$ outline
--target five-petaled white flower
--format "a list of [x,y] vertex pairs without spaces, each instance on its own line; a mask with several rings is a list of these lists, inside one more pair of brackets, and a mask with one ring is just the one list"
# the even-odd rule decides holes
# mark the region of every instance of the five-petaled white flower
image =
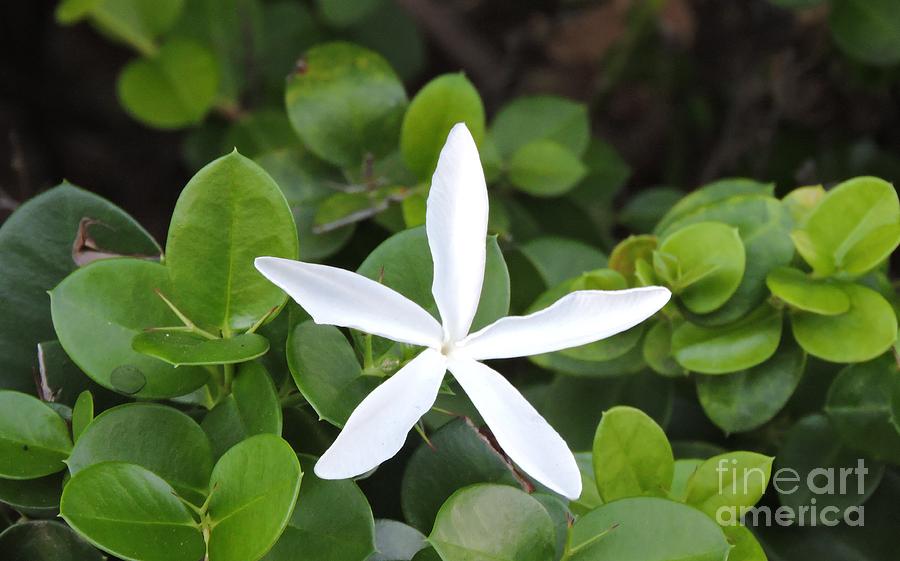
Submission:
[[488,199],[485,181],[475,142],[464,124],[455,124],[439,157],[427,201],[426,232],[434,264],[432,292],[442,319],[442,324],[420,306],[390,288],[351,271],[272,257],[259,257],[255,264],[260,272],[285,291],[310,314],[316,323],[352,328],[400,342],[427,348],[369,394],[352,413],[336,440],[314,466],[317,476],[327,479],[343,479],[366,473],[399,452],[411,428],[434,404],[447,369],[451,372],[490,428],[501,448],[522,470],[552,490],[573,499],[581,494],[581,478],[574,458],[563,439],[501,374],[478,361],[527,356],[570,348],[603,339],[634,326],[657,312],[671,298],[669,290],[657,286],[615,291],[584,290],[571,293],[550,306],[527,316],[505,317],[476,332],[468,334],[479,303],[485,269]]

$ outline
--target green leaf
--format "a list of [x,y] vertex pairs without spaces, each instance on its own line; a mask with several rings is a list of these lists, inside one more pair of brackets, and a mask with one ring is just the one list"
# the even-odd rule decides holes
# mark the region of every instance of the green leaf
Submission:
[[561,145],[549,140],[536,140],[517,149],[510,159],[508,170],[509,179],[513,186],[531,195],[541,197],[554,197],[562,195],[573,188],[585,175],[588,170],[576,155]]
[[664,215],[685,195],[683,191],[672,187],[653,187],[639,192],[629,199],[619,214],[618,221],[633,232],[651,232]]
[[384,4],[384,0],[315,0],[320,13],[325,22],[336,27],[346,27],[358,23],[380,8]]
[[796,312],[791,315],[793,334],[799,344],[810,354],[828,361],[842,363],[867,361],[879,356],[892,346],[897,336],[897,320],[893,308],[879,293],[858,284],[846,284],[841,287],[850,299],[850,310],[842,314],[827,316],[804,312]]
[[547,287],[554,286],[587,272],[602,268],[607,266],[607,257],[597,249],[581,241],[554,236],[546,236],[530,240],[521,246],[520,250],[533,265],[541,277]]
[[254,333],[245,333],[232,338],[220,339],[210,339],[195,333],[179,330],[160,329],[138,333],[132,341],[132,348],[139,353],[155,357],[175,366],[231,364],[245,362],[260,357],[269,350],[269,342],[264,336]]
[[493,561],[553,561],[555,537],[552,521],[548,513],[540,503],[522,491],[503,485],[480,484],[468,487],[454,493],[443,505],[437,515],[433,530],[428,540],[444,561],[472,561],[489,558]]
[[478,483],[493,483],[520,486],[522,482],[517,478],[513,466],[493,447],[488,439],[482,435],[471,421],[465,418],[451,421],[429,436],[430,446],[424,442],[418,447],[406,465],[401,486],[401,502],[405,521],[422,531],[429,531],[442,504],[455,492],[464,487]]
[[701,510],[715,520],[735,521],[739,519],[740,507],[749,507],[755,505],[764,493],[769,481],[773,458],[756,453],[739,451],[718,455],[704,461],[691,476],[688,482],[685,502]]
[[639,496],[665,496],[672,478],[674,458],[667,438],[661,427],[650,417],[638,409],[619,405],[604,412],[597,430],[593,445],[593,464],[597,488],[605,503],[623,498]]
[[703,463],[703,459],[677,459],[674,463],[673,477],[670,485],[668,498],[680,502],[684,502],[687,494],[687,484],[693,474]]
[[167,264],[174,288],[172,299],[180,310],[198,325],[220,329],[227,337],[235,330],[246,330],[261,318],[286,302],[286,294],[256,271],[253,262],[257,256],[272,256],[297,259],[298,245],[295,224],[284,196],[269,175],[255,163],[234,152],[207,165],[192,178],[180,195],[171,220],[167,243]]
[[201,121],[214,103],[219,79],[216,61],[212,53],[205,47],[192,41],[181,39],[174,39],[166,43],[153,57],[133,60],[120,73],[117,84],[118,95],[122,105],[132,117],[147,125],[162,129],[179,128]]
[[860,177],[846,181],[829,191],[808,217],[803,227],[792,234],[798,251],[813,269],[817,276],[826,276],[841,272],[854,276],[867,272],[890,255],[900,241],[900,205],[895,187],[885,181],[872,177]]
[[139,403],[119,406],[102,413],[86,429],[78,440],[67,462],[70,471],[73,476],[90,467],[103,462],[118,461],[139,465],[162,478],[187,500],[200,504],[208,492],[209,477],[212,470],[212,456],[206,435],[193,419],[173,408],[157,404]]
[[4,560],[9,561],[104,561],[105,557],[64,524],[51,521],[24,521],[13,525],[0,534],[0,551],[4,551]]
[[828,392],[825,410],[843,440],[848,446],[862,451],[876,459],[900,464],[900,375],[893,359],[889,354],[872,361],[849,366],[842,370],[832,384]]
[[159,360],[133,351],[130,344],[135,335],[150,327],[176,325],[180,322],[154,291],[168,292],[170,280],[167,268],[157,263],[133,259],[111,259],[96,262],[75,271],[50,292],[51,307],[54,327],[64,350],[84,372],[100,385],[123,394],[147,398],[163,398],[184,395],[202,386],[208,378],[208,372],[198,367],[182,367],[177,369]]
[[786,339],[772,357],[757,366],[725,375],[709,376],[697,376],[697,392],[700,403],[709,418],[726,433],[744,432],[758,428],[773,418],[785,405],[797,387],[804,372],[806,361],[804,352],[792,341]]
[[204,418],[201,425],[212,445],[213,456],[219,458],[234,445],[254,435],[269,433],[281,436],[282,429],[282,412],[276,388],[264,366],[255,361],[240,365],[233,382],[231,393],[216,405]]
[[64,472],[33,479],[20,480],[0,478],[0,503],[4,503],[13,509],[30,518],[52,518],[58,516],[60,499],[62,491]]
[[728,541],[733,547],[728,554],[728,561],[768,561],[766,554],[759,542],[754,535],[746,526],[740,525],[732,525],[722,527]]
[[576,452],[574,455],[580,471],[582,483],[582,492],[579,498],[575,500],[571,500],[568,505],[571,512],[574,516],[579,517],[584,515],[603,504],[604,502],[597,488],[596,479],[593,467],[593,456],[591,452]]
[[187,506],[177,497],[173,488],[160,477],[140,466],[122,462],[105,462],[90,466],[73,476],[64,489],[61,501],[61,515],[70,526],[95,545],[117,557],[147,561],[195,561],[203,556],[206,550],[200,529]]
[[836,315],[846,313],[850,308],[850,298],[838,283],[810,278],[800,270],[788,267],[781,267],[770,272],[765,281],[772,294],[791,306],[800,310],[822,315]]
[[[31,392],[34,388],[33,372],[38,367],[35,349],[38,343],[56,338],[51,320],[47,292],[77,267],[72,255],[73,245],[83,217],[96,222],[89,232],[104,252],[128,254],[159,255],[159,246],[141,226],[119,208],[98,196],[64,182],[22,204],[0,227],[0,300],[16,304],[5,306],[0,318],[0,354],[3,358],[4,368],[0,370],[0,388]],[[60,396],[72,404],[76,394]]]
[[[431,291],[433,275],[433,264],[424,226],[395,234],[372,251],[359,268],[357,272],[371,279],[380,279],[384,284],[417,303],[437,318],[438,312]],[[508,314],[509,302],[509,276],[502,253],[499,248],[496,237],[488,237],[487,242],[487,256],[484,281],[478,309],[472,327],[473,332]]]
[[590,138],[590,128],[586,106],[561,97],[551,96],[532,96],[519,98],[504,106],[496,116],[491,126],[491,136],[502,157],[509,158],[520,148],[536,140],[548,140],[560,145],[577,156],[582,155],[587,148]]
[[374,523],[371,510],[365,496],[352,480],[321,480],[313,474],[315,458],[302,455],[299,457],[304,476],[293,513],[284,532],[262,561],[320,561],[326,559],[336,559],[342,561],[364,561],[375,551],[374,538]]
[[609,255],[609,268],[617,271],[627,278],[631,286],[636,285],[636,269],[638,260],[651,260],[653,252],[658,247],[658,239],[652,235],[640,235],[636,236],[630,236],[617,244]]
[[293,130],[285,112],[280,108],[264,108],[240,115],[239,119],[231,124],[224,138],[221,151],[238,150],[241,154],[254,159],[262,155],[284,149],[295,153],[302,149],[302,145]]
[[775,353],[781,339],[782,327],[782,313],[768,304],[763,304],[748,316],[734,324],[717,328],[702,327],[686,322],[675,329],[672,339],[672,351],[677,362],[686,369],[705,374],[725,374],[753,367],[764,362]]
[[72,417],[72,436],[74,441],[77,441],[80,436],[87,427],[93,420],[94,416],[94,402],[91,392],[86,390],[79,395],[73,408]]
[[654,262],[654,269],[661,278],[668,279],[679,299],[691,312],[699,314],[712,312],[721,306],[734,294],[741,282],[745,268],[745,250],[737,228],[715,222],[698,222],[677,230],[662,240],[655,256],[671,256],[677,264],[677,270],[672,274]]
[[833,0],[829,22],[832,35],[838,46],[850,56],[865,63],[882,66],[888,66],[900,62],[900,17],[892,0]]
[[208,544],[208,554],[211,561],[243,561],[261,558],[278,539],[290,519],[299,491],[302,473],[298,458],[287,442],[273,434],[262,434],[247,439],[228,450],[214,466],[209,487],[214,490],[209,500],[209,519],[211,527]]
[[621,500],[601,506],[578,520],[573,527],[567,559],[573,561],[698,561],[723,561],[726,557],[730,547],[721,528],[712,520],[697,510],[676,502],[654,497],[636,497]]
[[774,192],[774,184],[767,184],[748,179],[738,178],[720,179],[704,186],[687,195],[674,205],[659,222],[656,226],[654,233],[660,235],[670,229],[674,223],[686,217],[722,202],[739,197],[745,197],[772,196]]
[[667,319],[663,318],[654,324],[648,329],[643,341],[642,352],[644,360],[651,369],[658,374],[668,377],[683,377],[687,372],[677,363],[672,355],[671,346],[673,331],[673,323]]
[[33,396],[13,391],[0,391],[0,477],[12,479],[32,479],[55,473],[65,468],[64,462],[73,447],[66,424],[60,416],[50,407]]
[[156,48],[154,39],[171,28],[181,13],[184,0],[63,0],[56,9],[56,20],[63,24],[75,23],[85,17],[89,17],[93,24],[108,36],[116,40],[130,45],[142,53],[153,53]]
[[[785,474],[785,481],[780,481],[777,475],[773,485],[778,492],[780,503],[797,511],[802,507],[810,508],[813,504],[820,510],[832,506],[842,512],[851,507],[863,504],[877,488],[884,474],[884,465],[860,458],[857,452],[843,443],[829,418],[821,414],[814,414],[803,418],[790,428],[780,448],[776,460],[776,474],[783,470],[794,470]],[[858,471],[860,467],[866,468],[865,472]]]
[[413,559],[418,552],[427,548],[426,538],[416,529],[397,521],[386,519],[375,520],[375,532],[376,552],[366,560],[369,561],[407,561]]
[[319,157],[334,164],[355,170],[362,164],[367,154],[380,157],[397,148],[402,116],[407,104],[407,98],[402,84],[388,63],[377,53],[349,43],[334,42],[316,46],[308,51],[293,75],[288,78],[286,93],[287,111],[295,130],[307,147]]
[[405,163],[419,179],[428,180],[434,172],[440,152],[452,127],[458,123],[465,123],[477,144],[481,144],[485,131],[485,112],[479,93],[465,75],[461,73],[440,75],[432,80],[421,89],[412,100],[403,119],[400,138],[400,147]]
[[287,358],[294,381],[303,395],[321,418],[337,426],[342,426],[356,407],[379,383],[375,377],[364,375],[351,344],[337,327],[316,324],[310,320],[297,325],[291,332],[287,344]]
[[826,192],[822,185],[815,185],[811,186],[799,187],[791,191],[782,198],[782,202],[790,214],[796,226],[802,226],[810,214],[824,197]]

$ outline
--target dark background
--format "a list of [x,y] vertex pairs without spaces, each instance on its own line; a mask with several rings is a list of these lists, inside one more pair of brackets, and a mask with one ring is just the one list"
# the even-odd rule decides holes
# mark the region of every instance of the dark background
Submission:
[[[845,57],[834,45],[827,26],[828,7],[793,12],[773,6],[765,0],[669,0],[658,17],[636,23],[630,0],[595,1],[397,0],[419,23],[428,46],[426,67],[408,84],[411,95],[434,74],[463,69],[481,90],[490,116],[502,102],[520,93],[553,92],[588,103],[596,133],[616,146],[635,171],[620,201],[641,188],[665,183],[688,190],[714,178],[740,174],[777,182],[781,193],[800,184],[834,181],[863,173],[878,174],[891,181],[900,178],[897,71],[865,67]],[[177,195],[192,172],[181,159],[180,132],[153,131],[135,122],[121,109],[114,90],[118,71],[134,54],[98,35],[87,23],[63,28],[53,20],[55,0],[3,1],[0,11],[0,220],[19,202],[65,179],[110,198],[162,238]]]

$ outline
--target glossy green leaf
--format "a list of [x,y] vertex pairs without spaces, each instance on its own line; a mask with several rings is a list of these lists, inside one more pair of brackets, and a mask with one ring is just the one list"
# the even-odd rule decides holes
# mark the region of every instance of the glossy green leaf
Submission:
[[298,325],[291,331],[287,346],[287,357],[292,375],[297,386],[321,418],[337,426],[343,426],[350,414],[368,393],[377,386],[377,378],[364,375],[351,344],[337,327],[316,324],[310,320]]
[[260,357],[269,350],[269,342],[264,336],[254,333],[247,333],[224,339],[210,339],[197,334],[181,330],[170,330],[162,329],[138,333],[132,341],[132,348],[139,353],[155,357],[175,366],[230,364],[245,362]]
[[[31,392],[34,388],[33,372],[37,367],[36,345],[41,342],[55,339],[47,293],[77,266],[72,257],[73,244],[83,217],[97,222],[89,232],[103,250],[109,253],[159,255],[159,247],[147,232],[122,210],[98,196],[64,182],[22,204],[0,227],[0,300],[16,304],[5,306],[0,318],[0,353],[3,357],[4,368],[0,370],[0,388]],[[68,403],[73,403],[77,393],[60,396]]]
[[635,276],[638,260],[651,260],[653,251],[657,248],[658,242],[657,236],[649,235],[639,235],[637,236],[630,236],[617,244],[613,249],[609,257],[609,268],[617,271],[628,279],[630,285],[634,285],[636,280]]
[[699,314],[712,312],[722,305],[734,294],[741,282],[745,268],[745,250],[737,228],[715,222],[698,222],[677,230],[662,240],[655,256],[671,256],[672,261],[666,271],[654,261],[655,273],[670,284],[680,300],[690,311]]
[[575,154],[559,144],[548,140],[536,140],[517,149],[510,159],[508,169],[509,181],[517,188],[531,195],[542,197],[553,197],[562,195],[573,188],[585,175],[587,171],[585,167]]
[[772,196],[774,192],[774,184],[767,184],[744,178],[730,178],[718,180],[703,186],[687,195],[672,207],[660,221],[653,232],[658,235],[668,230],[674,223],[700,211],[736,197],[748,197]]
[[697,510],[677,502],[655,497],[638,497],[625,499],[604,505],[582,517],[576,522],[572,530],[568,559],[575,561],[604,561],[613,559],[617,561],[723,561],[728,554],[729,546],[721,528],[712,520]]
[[0,502],[30,518],[52,518],[58,515],[60,499],[62,491],[64,472],[33,479],[20,480],[0,478]]
[[61,503],[61,517],[81,535],[97,546],[113,555],[126,559],[146,561],[195,561],[203,557],[205,550],[204,540],[199,527],[187,506],[179,500],[173,488],[160,477],[140,466],[121,462],[104,462],[89,467],[76,474],[64,488]]
[[751,531],[746,526],[738,525],[732,525],[722,527],[728,541],[733,547],[728,554],[728,561],[768,561],[768,558],[760,543]]
[[802,506],[811,507],[814,503],[821,513],[823,508],[835,507],[841,512],[851,507],[863,504],[877,488],[884,474],[884,465],[873,461],[860,458],[857,452],[843,443],[829,418],[820,414],[813,414],[798,421],[788,432],[778,452],[776,459],[776,475],[781,471],[783,479],[776,477],[773,481],[773,486],[778,493],[781,504],[799,511]]
[[13,391],[0,391],[0,477],[12,479],[31,479],[55,473],[65,468],[63,461],[67,458],[72,448],[72,444],[66,424],[60,416],[50,407],[33,396]]
[[308,456],[300,456],[300,461],[304,474],[303,481],[293,513],[283,534],[262,561],[322,561],[329,559],[344,561],[364,561],[375,551],[374,538],[374,523],[371,510],[365,496],[352,480],[321,480],[313,472],[315,458]]
[[837,45],[849,55],[865,63],[882,66],[887,66],[900,62],[900,17],[892,0],[835,0],[832,4],[829,22],[832,35]]
[[749,507],[755,505],[765,492],[771,473],[773,458],[753,452],[738,451],[723,454],[706,459],[696,470],[688,481],[685,502],[701,510],[715,520],[737,520],[740,513],[740,507]]
[[462,73],[440,75],[432,80],[421,89],[412,100],[403,120],[400,138],[400,149],[406,164],[413,173],[422,180],[429,180],[435,169],[440,152],[452,127],[458,123],[465,123],[476,142],[480,144],[485,132],[485,114],[480,95],[468,78]]
[[[471,486],[458,491],[445,502],[438,513],[433,530],[428,540],[444,561],[475,561],[489,558],[493,561],[553,561],[555,541],[553,523],[548,513],[540,503],[522,491],[503,485],[484,484]],[[472,516],[475,511],[479,516]]]
[[194,420],[174,408],[158,404],[140,403],[120,406],[104,412],[89,425],[78,440],[67,462],[70,471],[73,476],[96,464],[109,461],[119,461],[139,465],[161,477],[185,498],[197,504],[201,504],[208,491],[209,478],[212,468],[212,457],[209,443],[204,433]]
[[72,437],[75,442],[87,427],[93,420],[94,416],[94,403],[92,395],[89,391],[84,391],[79,395],[73,408],[72,417]]
[[366,154],[382,156],[396,148],[399,136],[401,120],[408,101],[402,84],[388,63],[377,53],[349,43],[333,42],[314,47],[307,52],[296,72],[288,78],[286,93],[287,111],[295,130],[307,147],[319,157],[334,164],[356,170],[362,164]]
[[458,419],[448,423],[429,436],[430,445],[421,443],[406,465],[401,486],[401,502],[405,520],[411,525],[422,531],[429,531],[441,506],[454,492],[464,487],[478,483],[494,483],[518,486],[522,484],[511,465],[469,419]]
[[891,306],[878,292],[857,284],[844,284],[842,289],[850,299],[850,310],[842,314],[827,316],[806,312],[797,312],[792,314],[791,321],[794,336],[799,344],[810,354],[828,361],[844,363],[870,360],[882,354],[892,346],[897,336],[897,318]]
[[869,362],[848,366],[842,370],[832,384],[828,392],[825,410],[843,440],[848,446],[862,451],[876,459],[900,464],[900,378],[894,358],[887,355]]
[[789,305],[800,310],[806,311],[821,315],[835,315],[842,314],[848,311],[850,307],[850,298],[842,288],[840,284],[811,278],[798,269],[783,267],[772,271],[767,275],[766,283],[773,295],[779,298]]
[[299,491],[302,473],[297,456],[288,444],[277,435],[263,434],[247,439],[228,450],[214,466],[209,487],[215,490],[209,500],[209,518],[211,530],[208,542],[208,554],[211,561],[243,561],[260,558],[272,547],[290,520]]
[[4,552],[4,561],[104,561],[105,557],[68,527],[61,523],[52,521],[22,521],[0,533],[0,551]]
[[672,351],[677,362],[686,369],[705,374],[722,374],[740,371],[761,364],[774,354],[780,343],[783,323],[781,312],[767,304],[763,305],[741,321],[731,325],[715,328],[702,327],[689,323],[682,324],[674,331],[672,339]]
[[235,152],[209,164],[198,172],[183,190],[176,205],[169,228],[166,262],[175,291],[171,298],[177,307],[198,325],[222,330],[228,336],[232,331],[247,329],[261,318],[286,302],[286,294],[256,271],[253,260],[262,255],[296,259],[298,252],[298,241],[292,216],[283,194],[268,174],[255,163]]
[[885,259],[900,242],[900,206],[896,190],[890,183],[874,177],[858,177],[844,182],[829,191],[808,217],[802,228],[792,234],[798,251],[813,269],[817,276],[825,276],[840,272],[855,275],[863,274]]
[[574,516],[580,517],[603,504],[603,500],[597,488],[593,465],[592,453],[588,452],[576,452],[574,455],[580,471],[582,483],[582,493],[578,499],[570,501],[568,507]]
[[586,272],[596,270],[607,266],[607,257],[597,249],[581,241],[554,236],[547,236],[529,240],[519,248],[522,253],[532,264],[548,288],[580,275]]
[[665,496],[672,478],[674,458],[667,438],[661,427],[650,417],[638,409],[619,405],[604,412],[597,430],[593,445],[593,464],[597,488],[605,503],[623,498],[639,496]]
[[518,149],[536,140],[549,140],[564,147],[577,156],[584,153],[590,139],[590,130],[586,106],[561,97],[549,96],[531,96],[518,98],[502,108],[493,121],[490,128],[491,136],[500,154],[505,158],[511,157]]
[[681,502],[685,501],[687,494],[687,488],[688,482],[693,474],[703,463],[703,459],[677,459],[674,463],[673,476],[670,485],[668,498]]
[[648,329],[643,340],[642,351],[644,360],[651,369],[657,373],[669,377],[680,377],[686,375],[686,371],[677,362],[672,355],[671,343],[674,329],[673,323],[666,319],[661,319]]
[[198,367],[182,367],[177,369],[159,360],[133,351],[130,343],[135,335],[150,327],[178,325],[179,320],[154,291],[168,292],[169,278],[167,268],[157,263],[133,259],[113,259],[95,262],[74,272],[50,292],[52,316],[59,340],[66,352],[83,371],[100,385],[126,395],[150,398],[172,397],[186,394],[204,385],[209,373]]
[[[431,290],[433,275],[433,264],[424,226],[396,234],[378,246],[359,267],[357,272],[372,279],[380,279],[384,284],[417,303],[438,318],[438,314]],[[487,242],[487,256],[484,281],[479,305],[472,327],[472,332],[506,315],[509,307],[509,276],[502,253],[499,248],[496,237],[488,237]]]
[[413,559],[416,554],[428,546],[425,536],[416,529],[401,522],[387,519],[380,519],[375,521],[375,533],[376,551],[366,561],[408,561]]
[[132,61],[123,69],[118,79],[117,90],[122,105],[134,118],[145,124],[159,128],[180,128],[200,121],[211,108],[215,99],[219,77],[215,58],[207,48],[200,44],[185,39],[173,39],[165,44],[153,56]]
[[804,372],[806,362],[804,352],[792,341],[786,339],[771,358],[752,368],[718,376],[697,376],[697,392],[700,403],[711,420],[726,433],[745,432],[759,427],[773,418],[785,405],[796,389]]
[[201,425],[210,440],[214,457],[220,457],[235,444],[255,435],[268,433],[280,436],[282,431],[282,411],[277,391],[270,376],[263,365],[258,362],[250,362],[239,366],[231,388],[231,393],[216,405],[204,418]]

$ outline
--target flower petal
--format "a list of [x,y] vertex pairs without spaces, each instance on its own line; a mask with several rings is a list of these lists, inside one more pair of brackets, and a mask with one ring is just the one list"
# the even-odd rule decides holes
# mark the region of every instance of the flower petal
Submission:
[[582,481],[575,458],[562,438],[518,391],[501,375],[487,366],[473,360],[464,358],[451,358],[448,368],[464,390],[493,433],[503,451],[530,476],[554,491],[572,499],[577,499],[581,495]]
[[324,453],[315,466],[316,475],[324,479],[342,479],[357,476],[370,470],[394,456],[402,447],[410,430],[421,417],[430,410],[436,399],[446,368],[446,359],[437,351],[428,348],[369,394],[352,413],[340,434],[328,450]]
[[434,263],[434,277],[432,291],[441,316],[446,341],[458,341],[467,335],[476,312],[481,292],[485,268],[488,213],[488,195],[478,152],[473,138],[464,124],[460,123],[453,127],[441,152],[427,201],[426,224],[427,235]]
[[352,328],[401,342],[432,347],[440,347],[442,339],[441,325],[426,311],[417,304],[388,287],[351,271],[328,266],[308,263],[273,257],[260,257],[255,260],[256,268],[269,280],[284,290],[311,315],[316,323]]
[[644,287],[615,291],[584,290],[571,293],[560,299],[549,307],[526,316],[515,316],[505,317],[469,336],[456,347],[462,355],[478,360],[508,358],[534,355],[578,346],[600,340],[631,328],[654,314],[667,303],[671,295],[668,289],[661,287]]

